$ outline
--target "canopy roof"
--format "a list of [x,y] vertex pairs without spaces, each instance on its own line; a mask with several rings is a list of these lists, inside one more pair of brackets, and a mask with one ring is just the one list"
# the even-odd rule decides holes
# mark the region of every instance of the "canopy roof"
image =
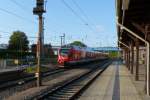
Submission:
[[[118,20],[118,22],[128,28],[134,32],[138,35],[145,39],[150,41],[150,0],[116,0],[116,8]],[[120,41],[128,45],[129,45],[130,42],[134,40],[134,42],[136,38],[130,34],[126,31],[119,28],[121,27],[117,26],[118,38]],[[145,44],[141,41],[140,40],[140,45],[144,45]]]

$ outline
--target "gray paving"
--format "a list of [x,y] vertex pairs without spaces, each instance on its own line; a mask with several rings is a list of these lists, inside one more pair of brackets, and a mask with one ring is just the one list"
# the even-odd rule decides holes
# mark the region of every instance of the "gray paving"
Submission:
[[115,63],[109,66],[95,82],[83,93],[79,99],[80,100],[142,100],[140,95],[138,93],[130,77],[130,74],[126,67],[123,65],[119,65],[116,61]]

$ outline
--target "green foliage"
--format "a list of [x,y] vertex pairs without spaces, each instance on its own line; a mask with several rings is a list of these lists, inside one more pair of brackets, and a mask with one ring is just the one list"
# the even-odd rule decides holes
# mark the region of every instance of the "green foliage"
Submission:
[[80,41],[75,41],[69,44],[72,45],[84,47],[87,47],[87,45],[86,45]]
[[33,66],[26,68],[25,72],[30,73],[35,73],[36,71],[36,67],[31,67]]
[[109,52],[109,57],[112,58],[117,58],[118,56],[118,52],[116,51],[111,51],[113,52]]
[[22,51],[26,51],[30,48],[28,46],[29,42],[25,33],[20,31],[17,31],[13,32],[13,33],[10,38],[9,43],[8,49],[11,50]]
[[[25,72],[30,73],[35,73],[37,69],[37,67],[29,67],[27,68],[26,68]],[[45,67],[41,67],[41,72],[45,72],[51,69]]]

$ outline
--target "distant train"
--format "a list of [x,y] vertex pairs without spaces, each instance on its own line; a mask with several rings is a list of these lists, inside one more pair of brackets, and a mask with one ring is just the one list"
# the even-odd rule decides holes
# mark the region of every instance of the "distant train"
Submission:
[[63,67],[67,65],[72,65],[82,63],[89,62],[101,59],[106,59],[108,56],[108,54],[94,51],[93,49],[92,51],[92,48],[85,47],[73,46],[69,46],[67,47],[61,47],[58,51],[58,63],[60,66],[58,67]]

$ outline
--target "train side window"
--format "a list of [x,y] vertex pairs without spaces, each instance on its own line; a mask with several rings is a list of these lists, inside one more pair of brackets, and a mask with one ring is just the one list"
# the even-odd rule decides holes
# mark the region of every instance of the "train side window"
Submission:
[[68,57],[73,57],[73,54],[71,53],[69,53]]

